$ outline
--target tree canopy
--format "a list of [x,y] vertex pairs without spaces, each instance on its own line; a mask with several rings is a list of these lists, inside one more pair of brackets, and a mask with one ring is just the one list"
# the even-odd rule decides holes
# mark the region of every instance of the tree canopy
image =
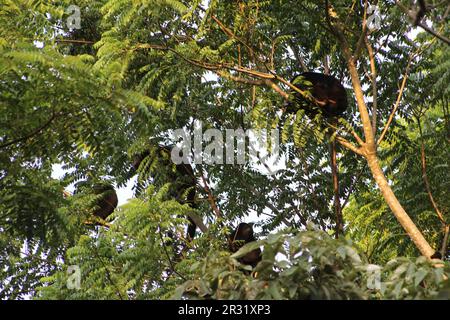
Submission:
[[[0,298],[7,299],[321,299],[446,299],[450,297],[448,236],[450,227],[449,122],[450,73],[449,6],[445,1],[326,1],[106,0],[78,1],[0,0],[0,245]],[[161,158],[160,147],[176,145],[172,132],[182,128],[192,138],[199,122],[204,130],[217,129],[225,138],[227,130],[279,130],[281,152],[287,164],[273,174],[264,173],[265,160],[258,155],[257,164],[194,163],[194,150],[188,156],[193,171],[184,169],[195,184],[173,178],[183,168]],[[308,116],[301,108],[295,113],[286,113],[286,105],[295,101],[294,96],[315,100],[292,80],[306,70],[334,76],[345,87],[349,106],[341,117]],[[103,192],[112,186],[117,190],[132,184],[134,196],[105,219],[94,214],[108,199]],[[233,253],[228,249],[229,235],[240,222],[252,222],[257,238]],[[239,262],[242,257],[260,247],[263,255],[255,268]],[[71,287],[73,265],[81,274],[79,287]],[[195,222],[198,228],[194,239],[186,235],[186,224]],[[55,175],[57,166],[62,168],[62,176]],[[209,145],[204,139],[202,150]]]

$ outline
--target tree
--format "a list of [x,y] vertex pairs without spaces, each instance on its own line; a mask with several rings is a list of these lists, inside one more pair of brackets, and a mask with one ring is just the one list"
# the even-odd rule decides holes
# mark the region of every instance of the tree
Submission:
[[[331,294],[340,297],[392,297],[399,298],[435,296],[442,283],[444,268],[431,268],[432,262],[419,260],[411,264],[417,267],[416,281],[407,282],[421,293],[402,296],[395,288],[396,278],[385,292],[373,295],[364,288],[364,276],[355,272],[371,263],[382,264],[396,257],[422,255],[429,259],[437,250],[447,255],[448,229],[448,147],[448,115],[449,49],[445,40],[447,7],[438,2],[428,5],[425,16],[433,25],[432,32],[420,33],[411,41],[415,26],[399,19],[407,10],[406,2],[377,3],[377,12],[371,12],[368,2],[325,1],[210,1],[206,7],[197,1],[74,1],[80,8],[82,29],[69,30],[67,26],[69,0],[53,3],[3,0],[0,15],[0,77],[0,199],[1,261],[5,263],[0,290],[2,297],[14,298],[36,293],[40,278],[45,276],[41,296],[56,298],[143,298],[170,297],[178,285],[177,295],[196,291],[188,287],[197,281],[216,281],[220,268],[230,268],[243,283],[252,283],[251,277],[238,273],[224,250],[229,227],[252,213],[259,217],[264,249],[260,280],[256,280],[256,297],[301,298],[315,296],[330,297],[319,290],[320,281],[306,271],[326,272],[334,263],[302,265],[306,261],[293,259],[287,266],[278,265],[274,255],[287,242],[308,257],[323,245],[330,256],[342,255],[335,267],[346,275],[330,277],[335,287],[361,278],[358,286]],[[289,157],[287,168],[270,177],[250,166],[203,164],[194,166],[198,192],[197,209],[170,199],[168,186],[144,174],[139,175],[135,198],[99,226],[85,224],[92,211],[92,197],[68,194],[66,188],[76,181],[101,178],[121,187],[130,181],[133,158],[153,145],[170,142],[170,130],[183,128],[193,136],[196,121],[201,121],[205,129],[280,128],[284,151]],[[336,124],[322,118],[308,119],[302,111],[288,117],[280,112],[295,92],[308,98],[308,94],[290,82],[297,73],[310,69],[336,76],[348,89],[350,109]],[[75,293],[63,289],[67,266],[80,263],[90,289]],[[328,240],[322,232],[353,238],[365,258],[345,268],[344,239]],[[182,228],[188,216],[204,221],[203,233],[193,241],[185,240]],[[294,290],[287,296],[281,276],[286,274],[288,279],[307,280],[312,289],[306,292]],[[312,222],[319,231],[289,232],[271,241],[275,229],[304,230]],[[440,280],[428,290],[417,289],[426,277],[436,274]],[[209,267],[208,256],[215,261],[210,274],[201,273],[199,258]],[[301,249],[298,245],[305,236],[323,240]],[[60,180],[52,176],[55,164],[62,164],[66,174]],[[224,296],[212,289],[205,294],[221,297],[242,297],[240,290]],[[159,171],[156,162],[148,161],[142,170]],[[374,17],[380,18],[378,28],[370,24]],[[298,263],[303,266],[295,271],[285,271]],[[408,262],[402,260],[396,267],[403,269]],[[275,265],[277,272],[264,274]],[[88,255],[93,261],[83,263]]]

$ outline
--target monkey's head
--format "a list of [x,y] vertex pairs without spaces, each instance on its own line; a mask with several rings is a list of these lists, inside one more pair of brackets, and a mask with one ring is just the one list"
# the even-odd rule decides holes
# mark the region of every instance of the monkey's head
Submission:
[[[256,241],[254,234],[252,225],[247,223],[240,223],[236,229],[230,234],[229,239],[229,250],[232,252],[236,252],[244,245],[250,242]],[[260,260],[261,262],[261,251],[258,247],[257,249],[251,251],[238,260],[243,264],[248,265],[255,267]]]
[[442,255],[439,251],[435,251],[435,253],[429,258],[434,259],[442,259]]
[[229,239],[230,247],[230,251],[234,252],[238,251],[240,247],[247,243],[255,240],[252,225],[251,225],[247,223],[240,223],[237,227],[230,235]]

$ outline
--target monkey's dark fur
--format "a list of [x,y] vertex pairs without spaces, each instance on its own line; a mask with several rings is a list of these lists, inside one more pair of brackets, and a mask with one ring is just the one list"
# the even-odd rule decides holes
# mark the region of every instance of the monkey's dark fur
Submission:
[[[192,166],[189,164],[174,164],[171,159],[172,146],[161,146],[161,144],[153,155],[157,158],[161,172],[152,174],[153,178],[160,181],[162,183],[170,182],[171,186],[169,192],[170,197],[182,204],[189,204],[190,207],[194,208],[198,207],[195,202],[196,190],[196,180]],[[152,151],[148,150],[134,157],[132,165],[133,172],[136,172],[145,158],[152,155]],[[189,223],[187,229],[187,235],[188,239],[193,239],[196,232],[196,226],[193,220],[188,217]]]
[[[232,253],[236,252],[243,246],[248,243],[257,240],[254,236],[253,229],[251,225],[247,223],[240,223],[230,236],[229,241],[229,248]],[[261,249],[257,248],[248,253],[239,259],[242,264],[249,265],[255,267],[261,259]]]
[[292,113],[296,113],[299,109],[303,109],[308,116],[313,117],[319,112],[326,118],[340,116],[344,113],[348,106],[346,90],[339,81],[332,76],[313,72],[306,72],[294,77],[291,83],[303,91],[308,91],[314,99],[315,103],[309,100],[299,93],[293,91],[294,99],[287,105],[286,112]]
[[427,11],[427,6],[425,0],[418,0],[419,8],[419,10],[417,11],[415,19],[414,24],[417,25],[421,22],[422,19],[425,15]]
[[95,183],[91,185],[89,181],[81,181],[76,184],[75,194],[81,192],[86,193],[91,192],[95,195],[101,195],[97,201],[95,205],[96,209],[94,210],[93,215],[98,217],[102,219],[106,219],[114,211],[118,204],[118,198],[114,188],[112,185],[105,183]]

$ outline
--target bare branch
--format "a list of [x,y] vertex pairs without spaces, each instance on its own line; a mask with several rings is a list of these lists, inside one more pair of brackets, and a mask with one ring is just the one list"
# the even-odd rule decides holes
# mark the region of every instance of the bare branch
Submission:
[[447,224],[443,215],[432,195],[431,188],[427,173],[426,157],[425,150],[423,135],[421,126],[420,117],[417,117],[418,126],[419,130],[421,145],[421,160],[422,178],[424,182],[430,201],[438,217],[438,218],[445,227]]
[[335,237],[338,238],[339,236],[344,234],[344,222],[342,213],[342,209],[340,201],[339,175],[337,160],[337,149],[336,140],[332,139],[330,143],[330,152],[332,175],[333,186],[334,198],[334,205],[336,220]]
[[362,26],[362,32],[358,41],[357,44],[356,48],[353,55],[355,57],[353,57],[355,61],[357,60],[360,54],[364,43],[367,37],[367,30],[368,32],[367,23],[367,8],[368,4],[367,0],[365,0],[364,7],[363,19]]
[[364,165],[359,171],[352,183],[348,190],[349,190],[347,195],[342,205],[342,209],[343,207],[344,209],[347,204],[353,191],[360,179],[364,171],[367,167],[367,163],[364,164]]
[[186,278],[181,274],[177,272],[168,252],[166,246],[164,242],[163,236],[161,231],[161,227],[159,227],[158,233],[159,233],[161,244],[166,255],[170,266],[170,270],[171,272],[176,274],[182,279],[186,282]]
[[235,82],[238,82],[250,85],[255,85],[260,86],[265,84],[264,81],[259,80],[255,80],[246,78],[239,77],[231,75],[230,73],[222,70],[216,71],[216,73],[222,77],[226,79],[231,80]]
[[14,144],[25,141],[34,136],[38,134],[43,130],[47,128],[53,121],[56,117],[57,115],[58,114],[53,112],[53,113],[49,120],[47,121],[41,126],[32,131],[31,133],[22,137],[6,143],[0,145],[0,149],[2,149]]
[[204,185],[203,184],[204,189],[208,196],[208,200],[212,209],[214,212],[216,216],[216,218],[220,219],[222,216],[218,207],[215,201],[215,199],[210,189],[205,177],[204,177],[203,173],[201,173],[201,177]]
[[354,145],[350,142],[344,138],[339,136],[336,136],[335,138],[337,142],[339,142],[341,145],[357,154],[363,156],[365,156],[365,152],[364,151],[361,147],[359,148]]
[[208,229],[199,216],[193,212],[188,212],[187,214],[188,216],[203,233],[205,233],[209,230]]
[[305,63],[303,58],[301,57],[299,52],[295,44],[292,40],[289,40],[289,45],[291,48],[297,61],[299,62],[303,72],[308,72],[308,69]]
[[[351,128],[344,127],[345,131],[346,132],[351,134],[355,139],[360,146],[363,146],[365,143],[359,135]],[[327,122],[327,125],[331,128],[335,130],[337,132],[342,130],[336,126],[336,125],[329,122]],[[351,130],[348,130],[349,129]]]
[[375,139],[376,138],[377,118],[377,82],[376,77],[377,79],[377,73],[374,54],[373,49],[369,41],[366,36],[365,41],[366,46],[369,56],[371,72],[370,78],[372,86],[372,96],[373,100],[372,105],[372,126],[374,134]]
[[56,39],[55,42],[59,43],[63,43],[80,44],[93,44],[96,42],[94,41],[85,40],[67,39]]
[[446,255],[447,251],[448,242],[450,230],[450,225],[446,225],[444,231],[444,236],[440,252],[442,257],[442,259],[444,259]]

